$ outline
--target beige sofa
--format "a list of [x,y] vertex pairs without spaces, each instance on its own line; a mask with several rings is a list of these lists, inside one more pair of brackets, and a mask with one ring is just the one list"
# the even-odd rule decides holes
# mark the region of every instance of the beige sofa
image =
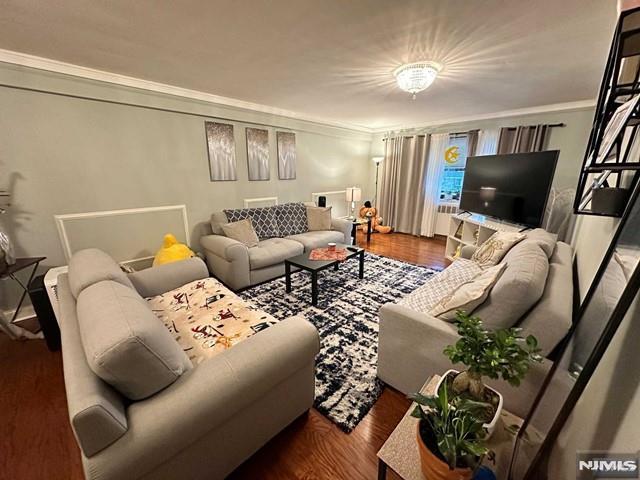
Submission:
[[[330,242],[350,244],[352,224],[348,220],[332,218],[331,230],[321,231],[308,231],[306,224],[306,217],[301,221],[294,221],[294,217],[287,210],[297,210],[300,217],[305,208],[304,203],[279,205],[272,207],[213,212],[211,219],[212,235],[204,235],[199,240],[209,268],[213,275],[235,291],[284,275],[284,260],[319,247],[325,246]],[[249,248],[240,242],[225,236],[220,225],[250,216],[260,239],[257,246]],[[275,223],[273,228],[267,223]],[[232,213],[235,218],[228,218]]]
[[303,318],[295,317],[281,321],[227,350],[194,366],[162,323],[154,315],[143,298],[161,294],[209,275],[204,262],[196,258],[145,270],[128,276],[121,272],[116,263],[99,250],[85,250],[71,258],[68,275],[59,276],[60,324],[65,383],[70,421],[80,447],[86,479],[222,479],[293,420],[311,408],[314,397],[314,359],[320,349],[317,330]]
[[[534,230],[530,237],[517,244],[505,256],[501,262],[508,265],[484,302],[471,313],[480,317],[489,328],[520,326],[524,335],[533,334],[538,339],[543,355],[548,355],[569,331],[572,321],[573,291],[572,250],[568,244],[555,241],[554,237],[544,231]],[[450,322],[408,308],[396,303],[389,303],[382,306],[379,312],[378,378],[404,393],[416,392],[429,376],[442,373],[454,366],[443,353],[445,347],[456,342],[458,337],[455,326]],[[504,394],[506,409],[524,417],[552,362],[546,359],[542,364],[535,365],[521,386],[514,388],[503,382],[487,382]],[[463,249],[463,257],[469,258],[473,252],[473,247]]]

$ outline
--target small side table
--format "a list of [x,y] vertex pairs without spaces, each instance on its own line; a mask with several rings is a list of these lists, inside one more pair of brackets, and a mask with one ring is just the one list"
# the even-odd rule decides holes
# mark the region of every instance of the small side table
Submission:
[[370,216],[366,218],[360,218],[352,219],[352,228],[351,235],[353,240],[353,244],[357,246],[357,227],[361,225],[367,225],[366,238],[366,243],[370,243],[371,236],[372,230],[372,220]]
[[[387,469],[391,469],[404,480],[425,480],[421,470],[420,457],[417,441],[417,425],[419,420],[410,415],[416,404],[412,403],[410,408],[378,452],[378,480],[386,479]],[[495,465],[485,462],[488,466],[494,470],[498,479],[506,479],[515,442],[516,436],[509,427],[519,428],[523,420],[503,409],[499,421],[493,434],[487,442],[487,446],[495,453]],[[529,445],[521,445],[521,452],[523,461],[528,457],[531,461],[538,447],[541,443],[542,437],[534,435]],[[431,377],[420,390],[424,395],[434,395],[436,386],[440,378],[436,375]]]
[[[0,327],[11,339],[16,339],[17,337],[10,327],[17,319],[25,299],[28,292],[28,288],[31,283],[39,265],[47,257],[24,257],[22,258],[17,258],[15,264],[9,265],[5,271],[0,273],[0,280],[9,278],[18,284],[22,288],[22,293],[11,319],[5,324],[6,320],[0,315]],[[24,285],[16,275],[20,271],[31,268],[28,280]]]

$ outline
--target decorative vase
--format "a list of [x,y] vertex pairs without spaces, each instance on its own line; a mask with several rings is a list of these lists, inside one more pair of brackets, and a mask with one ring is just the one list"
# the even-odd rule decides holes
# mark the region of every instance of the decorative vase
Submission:
[[[486,438],[488,439],[494,432],[503,407],[503,398],[501,394],[496,390],[486,385],[485,384],[485,388],[497,395],[498,399],[498,403],[495,408],[496,408],[492,421],[482,424],[486,432]],[[461,372],[451,369],[445,372],[440,378],[436,386],[436,395],[439,390],[442,383],[451,375],[454,376]]]
[[433,453],[425,443],[422,438],[420,431],[420,427],[422,420],[417,425],[417,439],[421,464],[421,469],[425,479],[434,480],[471,480],[473,474],[473,470],[469,468],[460,468],[450,469],[449,465]]
[[1,263],[9,265],[15,264],[15,256],[13,246],[7,234],[0,230],[0,250],[4,255]]

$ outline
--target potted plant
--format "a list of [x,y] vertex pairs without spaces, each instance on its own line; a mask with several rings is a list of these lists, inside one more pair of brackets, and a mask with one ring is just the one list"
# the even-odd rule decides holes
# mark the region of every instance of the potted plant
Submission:
[[485,455],[489,452],[484,443],[485,432],[482,423],[478,418],[477,411],[486,409],[489,405],[460,397],[449,399],[448,389],[445,383],[436,396],[426,396],[419,393],[408,395],[417,404],[411,415],[419,419],[417,434],[423,476],[430,480],[469,480]]
[[441,385],[447,385],[453,396],[488,403],[493,408],[483,412],[480,419],[485,422],[484,426],[489,435],[493,432],[502,408],[502,394],[484,385],[483,378],[502,379],[514,386],[518,386],[530,367],[531,363],[541,361],[537,339],[530,334],[525,340],[520,334],[521,328],[510,328],[491,331],[484,328],[481,319],[459,311],[455,322],[460,339],[456,343],[445,348],[444,353],[454,363],[463,363],[467,368],[463,371],[449,370],[443,375],[437,388],[441,389]]

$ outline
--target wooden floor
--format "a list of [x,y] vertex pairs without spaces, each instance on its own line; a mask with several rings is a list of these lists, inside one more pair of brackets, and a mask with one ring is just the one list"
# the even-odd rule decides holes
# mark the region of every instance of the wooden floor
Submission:
[[[0,465],[0,478],[15,479],[79,480],[83,478],[79,452],[69,424],[63,380],[61,354],[49,352],[42,340],[20,342],[12,341],[0,333]],[[231,479],[374,479],[377,471],[376,453],[408,408],[409,402],[402,394],[388,387],[368,414],[350,434],[346,434],[314,409],[294,422],[234,472]],[[412,263],[434,267],[444,267],[444,238],[423,239],[401,234],[374,234],[369,245],[359,236],[359,244],[372,252]]]

